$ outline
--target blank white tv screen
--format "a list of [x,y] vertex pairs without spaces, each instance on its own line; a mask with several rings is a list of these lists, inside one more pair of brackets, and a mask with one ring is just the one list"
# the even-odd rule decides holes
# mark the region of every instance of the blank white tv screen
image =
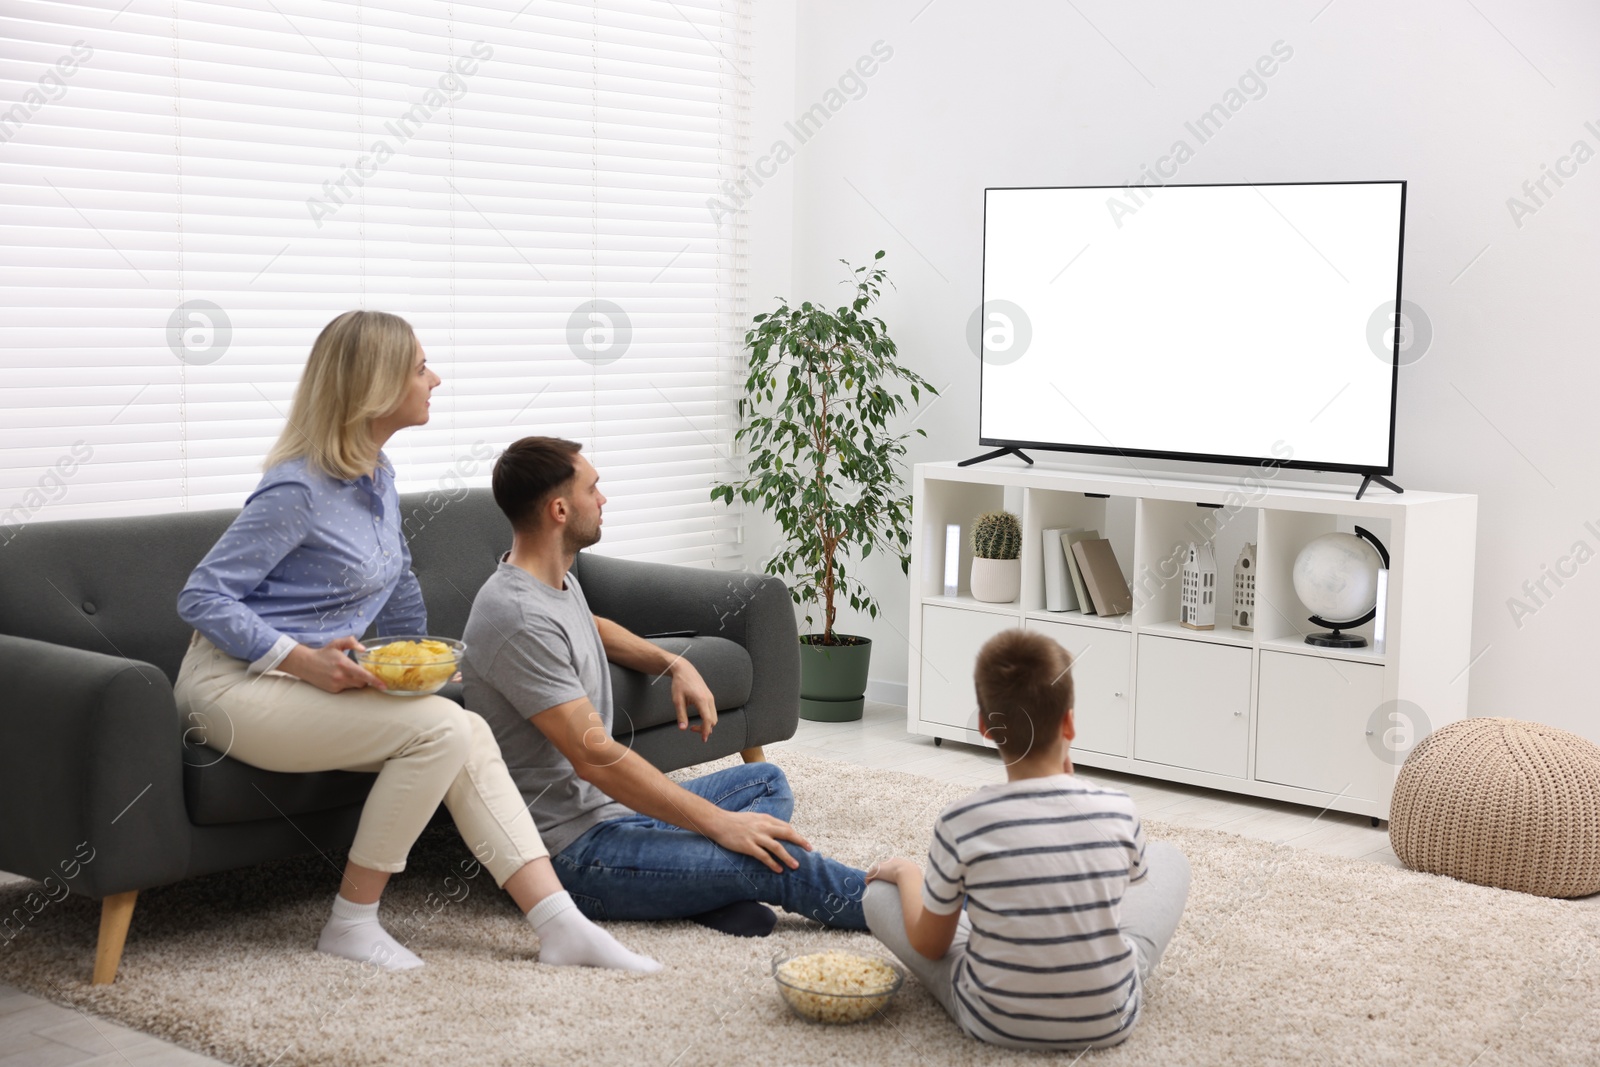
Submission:
[[1391,473],[1396,362],[1393,313],[1399,302],[1404,182],[1175,186],[1130,191],[1121,187],[987,189],[985,204],[980,431],[981,443],[1241,462],[1277,460],[1295,466]]

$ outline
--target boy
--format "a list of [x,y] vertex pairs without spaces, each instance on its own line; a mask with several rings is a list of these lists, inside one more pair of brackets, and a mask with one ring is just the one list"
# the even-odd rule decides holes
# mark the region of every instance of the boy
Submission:
[[1012,628],[986,642],[974,668],[981,733],[996,743],[1005,762],[1007,783],[982,788],[945,809],[934,828],[926,879],[912,860],[893,858],[869,870],[864,905],[869,929],[913,972],[968,1035],[993,1044],[1018,1048],[1069,1050],[1116,1045],[1127,1037],[1138,1017],[1144,983],[1171,939],[1186,900],[1191,872],[1181,851],[1160,841],[1146,844],[1132,800],[1120,791],[1096,787],[1074,776],[1068,746],[1075,735],[1070,655],[1058,643],[1036,632]]

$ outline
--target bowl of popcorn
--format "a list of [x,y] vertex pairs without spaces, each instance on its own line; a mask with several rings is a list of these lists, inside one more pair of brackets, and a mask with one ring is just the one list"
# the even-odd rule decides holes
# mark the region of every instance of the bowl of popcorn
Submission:
[[903,984],[904,976],[898,965],[876,955],[834,950],[782,956],[774,960],[773,973],[780,995],[795,1015],[806,1021],[839,1024],[855,1023],[868,1019],[883,1009]]
[[412,635],[387,637],[365,642],[365,651],[354,652],[355,660],[365,669],[379,678],[387,688],[382,691],[395,696],[411,697],[434,694],[455,676],[467,646],[459,640]]

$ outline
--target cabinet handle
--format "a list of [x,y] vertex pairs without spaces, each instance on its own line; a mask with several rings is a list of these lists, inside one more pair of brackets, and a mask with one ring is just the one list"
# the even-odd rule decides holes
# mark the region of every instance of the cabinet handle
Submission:
[[1370,737],[1374,735],[1374,730],[1369,729],[1364,732],[1366,736]]
[[1235,710],[1233,713],[1234,717],[1241,717],[1243,714],[1241,710]]
[[1113,693],[1113,696],[1117,698],[1121,698],[1125,695],[1119,691]]

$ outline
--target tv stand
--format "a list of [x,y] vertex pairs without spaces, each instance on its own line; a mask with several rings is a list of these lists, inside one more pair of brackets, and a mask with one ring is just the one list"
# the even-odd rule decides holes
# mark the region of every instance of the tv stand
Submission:
[[958,462],[958,466],[965,467],[1013,454],[1020,458],[1029,465],[1033,465],[1034,461],[1019,448],[1013,447],[1003,447],[981,455]]
[[[915,464],[912,489],[915,524],[909,573],[907,729],[915,734],[992,748],[979,731],[972,675],[978,650],[993,635],[1016,626],[1054,638],[1078,658],[1072,669],[1076,694],[1074,764],[1378,818],[1388,819],[1391,793],[1404,758],[1427,733],[1468,715],[1477,497],[1424,491],[1354,500],[1326,486],[1300,486],[1261,477],[1232,484],[1169,476],[1006,466],[969,467],[943,462]],[[1346,630],[1367,640],[1363,647],[1338,649],[1305,642],[1319,627],[1294,593],[1293,566],[1306,545],[1326,533],[1368,531],[1389,551],[1388,595],[1372,618]],[[1132,612],[1118,617],[1047,609],[1044,529],[1092,529],[1108,540],[1132,595]],[[970,594],[971,530],[979,516],[1002,507],[1021,518],[1020,594],[1012,603],[979,602]],[[1214,629],[1192,630],[1181,622],[1187,545],[1210,541],[1217,569]],[[957,595],[945,595],[947,526],[960,524]],[[1254,585],[1234,580],[1245,545],[1253,545]]]
[[1366,474],[1356,494],[1355,499],[1360,500],[1371,483],[1376,482],[1398,494],[1405,491],[1391,480],[1383,476],[1374,474]]

